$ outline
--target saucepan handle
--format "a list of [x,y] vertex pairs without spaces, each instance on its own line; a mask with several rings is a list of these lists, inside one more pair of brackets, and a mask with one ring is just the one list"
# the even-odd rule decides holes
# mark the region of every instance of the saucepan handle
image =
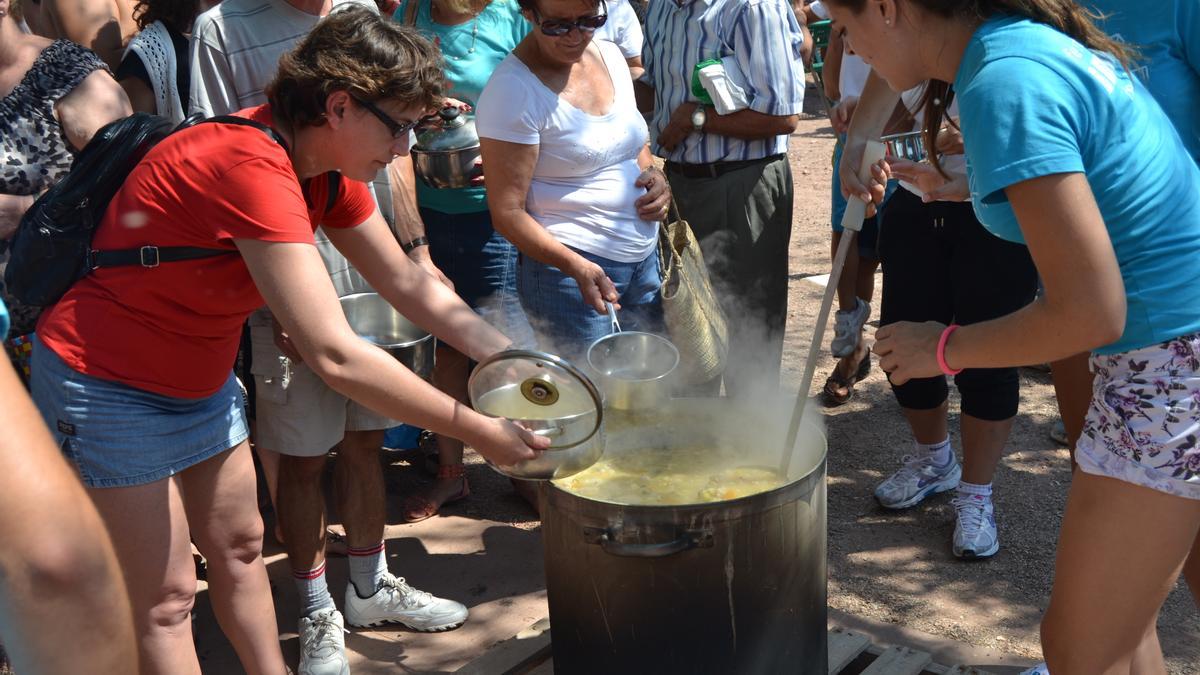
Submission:
[[685,530],[673,540],[655,543],[625,543],[617,541],[611,530],[600,528],[584,528],[584,534],[586,542],[599,545],[607,554],[625,557],[656,558],[670,556],[690,549],[711,547],[713,543],[712,530]]

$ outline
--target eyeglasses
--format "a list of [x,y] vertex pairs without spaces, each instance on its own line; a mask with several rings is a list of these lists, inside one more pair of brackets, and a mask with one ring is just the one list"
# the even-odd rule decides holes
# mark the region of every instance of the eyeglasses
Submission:
[[601,0],[598,4],[604,13],[580,17],[574,21],[562,19],[551,19],[543,20],[535,5],[533,9],[534,14],[538,21],[539,28],[543,34],[552,37],[559,37],[568,34],[573,28],[578,30],[582,33],[592,33],[605,24],[608,17],[605,1]]
[[429,115],[410,122],[398,122],[371,102],[365,100],[351,94],[351,98],[358,104],[371,113],[388,128],[392,135],[393,139],[399,139],[406,135],[415,128],[434,119],[435,115]]

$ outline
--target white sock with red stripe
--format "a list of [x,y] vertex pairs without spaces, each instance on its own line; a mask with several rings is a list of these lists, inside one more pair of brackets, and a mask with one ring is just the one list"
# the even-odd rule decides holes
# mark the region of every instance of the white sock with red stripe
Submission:
[[377,590],[380,582],[388,573],[385,557],[385,546],[383,541],[374,546],[365,548],[348,547],[348,553],[350,580],[354,586],[357,594],[362,598],[371,597]]
[[324,561],[317,568],[306,571],[293,570],[293,576],[299,592],[300,600],[301,615],[306,617],[320,609],[335,609],[335,604],[327,586],[325,571],[326,567]]

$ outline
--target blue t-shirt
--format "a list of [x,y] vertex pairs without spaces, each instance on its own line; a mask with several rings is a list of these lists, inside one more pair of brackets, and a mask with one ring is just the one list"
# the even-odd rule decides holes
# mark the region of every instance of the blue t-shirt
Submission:
[[1088,0],[1087,4],[1105,16],[1098,24],[1109,34],[1136,47],[1141,55],[1133,66],[1135,73],[1167,113],[1193,158],[1200,162],[1200,3],[1195,0]]
[[1120,339],[1095,351],[1110,354],[1143,347],[1200,330],[1200,176],[1200,169],[1188,154],[1170,121],[1145,88],[1109,56],[1094,53],[1048,26],[1012,16],[998,16],[981,24],[966,49],[953,85],[958,97],[970,188],[976,214],[987,229],[1007,241],[1025,242],[1003,188],[1036,177],[1066,173],[1086,173],[1115,250],[1127,296],[1126,326]]
[[[438,45],[444,57],[445,74],[449,89],[446,95],[474,105],[495,68],[529,32],[531,26],[521,15],[517,0],[491,0],[476,18],[458,25],[448,26],[432,21],[430,0],[415,0],[419,3],[415,19],[415,28]],[[483,186],[457,189],[434,189],[418,181],[417,194],[419,206],[453,214],[487,211],[486,192]],[[410,0],[405,0],[392,16],[395,21],[403,24]]]

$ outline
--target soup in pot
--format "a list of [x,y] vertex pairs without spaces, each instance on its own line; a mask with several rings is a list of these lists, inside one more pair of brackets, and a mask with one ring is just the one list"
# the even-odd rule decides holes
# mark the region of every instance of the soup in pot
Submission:
[[754,459],[736,449],[705,446],[690,446],[674,448],[645,448],[609,451],[595,464],[586,470],[568,478],[553,481],[558,487],[585,498],[626,505],[680,505],[723,501],[753,495],[783,486],[788,481],[774,468],[752,463]]

